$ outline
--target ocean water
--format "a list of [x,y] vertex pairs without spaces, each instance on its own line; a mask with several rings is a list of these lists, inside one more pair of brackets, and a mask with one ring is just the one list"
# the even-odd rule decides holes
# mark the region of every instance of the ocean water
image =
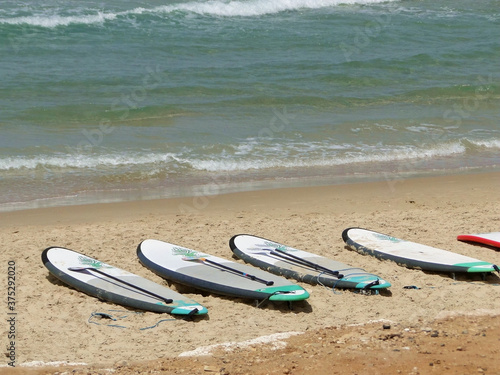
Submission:
[[3,0],[0,9],[0,211],[66,204],[211,194],[268,187],[406,178],[418,175],[460,173],[500,169],[500,1],[431,0],[283,0],[99,1],[51,0],[25,1]]

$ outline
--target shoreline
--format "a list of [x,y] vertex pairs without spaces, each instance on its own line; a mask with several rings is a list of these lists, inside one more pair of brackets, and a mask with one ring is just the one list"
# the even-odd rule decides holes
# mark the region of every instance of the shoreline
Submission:
[[[0,254],[0,262],[5,265],[13,261],[16,265],[16,304],[18,311],[16,346],[16,364],[35,362],[52,363],[56,362],[87,363],[92,366],[114,365],[123,361],[131,363],[169,359],[198,348],[229,342],[245,342],[259,337],[287,332],[322,332],[329,327],[342,327],[374,321],[392,321],[393,325],[426,327],[439,317],[475,311],[479,308],[500,312],[500,300],[490,298],[500,283],[498,275],[490,275],[483,281],[479,275],[458,275],[454,280],[450,275],[430,273],[409,269],[346,249],[341,237],[342,229],[358,226],[459,253],[500,265],[500,251],[457,241],[458,234],[498,231],[498,218],[500,173],[484,173],[353,184],[248,191],[212,196],[56,207],[0,213],[0,237],[7,248]],[[141,265],[135,254],[136,246],[144,239],[155,238],[230,259],[229,238],[237,233],[250,233],[311,252],[316,252],[383,277],[392,284],[387,293],[370,296],[300,283],[312,296],[306,301],[294,303],[292,310],[276,301],[257,309],[254,302],[208,294],[163,280]],[[49,246],[66,247],[129,271],[185,294],[209,309],[208,316],[190,322],[178,319],[163,322],[153,329],[143,330],[170,316],[155,313],[127,314],[123,329],[89,323],[91,313],[126,309],[88,296],[68,287],[55,279],[42,264],[39,254]],[[67,340],[77,331],[78,340]],[[405,289],[410,284],[420,289]]]
[[55,207],[76,206],[153,200],[154,201],[181,198],[187,198],[204,196],[208,197],[264,190],[288,189],[309,187],[330,186],[338,186],[382,182],[392,185],[400,181],[424,178],[447,177],[458,175],[473,175],[489,173],[500,173],[496,166],[458,170],[430,170],[406,171],[402,170],[389,172],[383,169],[370,173],[363,169],[357,173],[355,168],[351,171],[352,175],[346,175],[342,169],[333,171],[334,177],[330,176],[333,170],[320,172],[321,168],[317,168],[314,172],[304,171],[299,176],[273,175],[264,174],[260,176],[254,176],[249,180],[236,177],[227,173],[214,175],[209,179],[185,181],[189,185],[183,185],[175,182],[166,186],[152,186],[118,189],[90,191],[85,191],[64,196],[40,198],[23,202],[5,202],[0,204],[0,213],[31,210]]
[[[219,209],[242,199],[251,205],[258,206],[260,197],[271,196],[274,203],[283,208],[289,201],[296,205],[302,203],[306,204],[314,203],[314,193],[328,193],[333,199],[337,196],[341,198],[356,193],[375,197],[381,196],[387,199],[399,199],[406,197],[430,198],[427,193],[422,194],[423,189],[433,193],[448,196],[442,193],[442,188],[449,186],[452,197],[457,189],[457,184],[461,185],[460,194],[466,189],[471,189],[469,193],[476,198],[481,196],[475,192],[483,186],[487,186],[496,181],[500,187],[500,171],[442,175],[378,181],[368,181],[340,184],[280,187],[276,188],[251,190],[214,194],[138,200],[129,200],[114,202],[103,202],[80,204],[74,204],[7,211],[0,211],[0,228],[14,224],[22,225],[26,224],[55,223],[65,220],[80,222],[90,219],[95,219],[93,213],[98,209],[103,218],[113,218],[116,211],[118,217],[129,216],[129,218],[136,217],[150,213],[158,214],[166,212],[173,214],[195,214],[207,210]],[[60,217],[53,221],[55,213]],[[343,205],[344,201],[340,199],[339,204]]]

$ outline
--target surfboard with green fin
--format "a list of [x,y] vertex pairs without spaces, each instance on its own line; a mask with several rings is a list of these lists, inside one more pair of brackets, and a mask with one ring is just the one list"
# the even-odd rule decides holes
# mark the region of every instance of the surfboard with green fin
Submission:
[[421,269],[427,271],[457,273],[489,273],[500,270],[497,266],[491,263],[449,251],[401,239],[388,235],[361,228],[349,228],[344,230],[342,236],[346,244],[351,248],[361,253],[371,255],[381,259],[391,260],[401,265],[411,268]]
[[72,287],[97,298],[128,307],[143,310],[161,313],[168,313],[176,315],[202,315],[207,314],[207,309],[196,302],[168,288],[149,280],[124,270],[105,263],[72,250],[60,247],[49,247],[42,252],[42,262],[52,275]]
[[137,256],[142,264],[162,277],[178,283],[216,294],[235,297],[259,300],[282,301],[298,301],[307,299],[310,295],[304,288],[285,279],[262,270],[209,254],[158,240],[149,239],[140,243],[137,249]]
[[368,272],[361,268],[351,266],[319,254],[312,253],[294,248],[268,239],[246,234],[239,234],[230,239],[229,246],[236,256],[255,266],[286,277],[312,284],[318,284],[330,287],[350,289],[363,289],[368,290],[384,289],[390,287],[390,283],[378,276]]

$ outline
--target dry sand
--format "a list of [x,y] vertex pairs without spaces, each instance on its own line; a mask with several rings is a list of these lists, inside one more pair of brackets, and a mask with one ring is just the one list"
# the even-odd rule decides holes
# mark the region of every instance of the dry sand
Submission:
[[[458,276],[456,280],[445,274],[435,274],[409,269],[348,250],[341,239],[342,229],[358,226],[500,264],[500,251],[456,241],[457,234],[500,231],[500,173],[486,173],[344,185],[267,190],[201,197],[61,207],[0,213],[0,235],[4,248],[0,255],[5,302],[7,298],[7,262],[15,262],[16,276],[15,372],[62,373],[68,368],[77,373],[109,373],[129,374],[156,371],[160,373],[292,373],[301,374],[332,367],[334,361],[341,373],[386,373],[415,370],[412,361],[417,361],[416,353],[433,353],[437,338],[443,357],[449,348],[458,361],[473,361],[472,369],[461,367],[462,373],[500,373],[498,354],[490,353],[499,344],[500,278],[494,274],[483,280],[477,275]],[[294,304],[291,311],[286,304],[268,303],[264,308],[255,308],[255,302],[212,295],[166,282],[139,264],[135,254],[136,246],[144,239],[155,238],[230,259],[229,238],[237,233],[249,233],[312,252],[320,253],[379,275],[393,284],[388,292],[372,296],[302,284],[312,295],[307,301]],[[64,285],[49,274],[39,258],[42,250],[50,246],[67,247],[176,289],[207,307],[209,315],[189,321],[149,312],[135,313],[86,295]],[[455,373],[453,365],[441,366],[446,360],[436,355],[426,362],[426,370],[419,373]],[[2,342],[7,356],[9,343],[8,309],[4,301]],[[127,328],[110,327],[110,321],[91,319],[92,312],[105,312],[123,318],[113,323]],[[462,340],[467,330],[469,349],[477,354],[469,360],[463,348],[445,340]],[[222,343],[240,343],[232,353]],[[385,367],[381,358],[389,358],[392,368]],[[6,356],[0,365],[8,366],[10,359]],[[421,289],[404,289],[411,284]],[[159,323],[155,328],[141,330]],[[392,327],[384,330],[383,323]],[[201,348],[211,346],[200,354]]]

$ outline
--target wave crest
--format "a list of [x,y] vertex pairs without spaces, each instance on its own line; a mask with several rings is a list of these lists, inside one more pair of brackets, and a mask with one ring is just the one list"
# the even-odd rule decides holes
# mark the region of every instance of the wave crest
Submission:
[[223,17],[253,17],[280,13],[287,11],[296,11],[302,9],[316,9],[341,5],[361,5],[383,3],[389,0],[281,0],[270,2],[266,0],[238,1],[226,1],[215,0],[206,2],[198,1],[160,6],[149,9],[140,7],[120,12],[108,12],[94,11],[94,14],[85,14],[73,16],[67,16],[55,14],[26,16],[0,19],[0,24],[23,25],[28,25],[37,27],[52,28],[74,24],[83,24],[87,25],[100,24],[122,17],[147,14],[159,15],[180,12],[185,12],[208,16]]
[[114,20],[119,14],[97,12],[96,14],[92,15],[64,16],[60,15],[38,15],[18,17],[7,19],[0,19],[0,24],[21,25],[27,25],[46,28],[53,28],[61,26],[67,26],[73,24],[101,24],[109,20]]
[[120,170],[130,171],[135,170],[156,170],[167,173],[181,173],[185,171],[224,172],[239,172],[277,168],[318,167],[330,167],[368,163],[381,163],[440,158],[445,158],[456,155],[474,154],[484,152],[493,152],[500,149],[500,140],[472,140],[465,138],[459,140],[424,146],[406,145],[394,146],[338,144],[310,143],[279,145],[265,145],[249,142],[222,149],[215,149],[202,154],[191,149],[175,152],[108,153],[103,155],[83,154],[69,154],[39,155],[31,158],[25,156],[0,158],[0,171],[15,173],[47,169],[62,169],[100,171],[104,173],[114,173]]

